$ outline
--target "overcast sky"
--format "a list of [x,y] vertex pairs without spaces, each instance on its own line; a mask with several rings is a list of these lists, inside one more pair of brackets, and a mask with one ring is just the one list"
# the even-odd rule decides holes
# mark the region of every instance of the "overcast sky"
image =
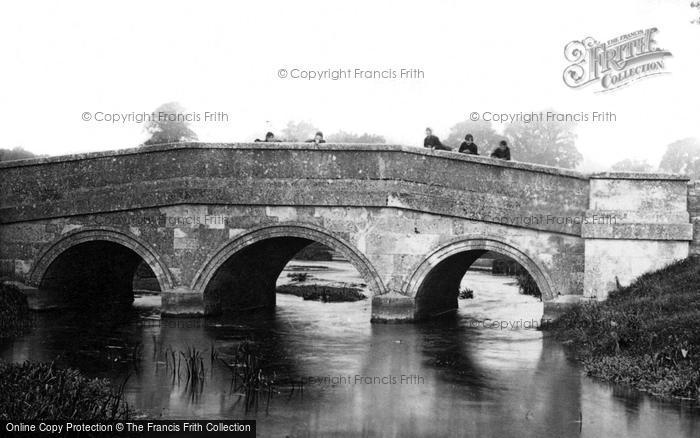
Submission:
[[[367,1],[169,2],[3,2],[0,8],[0,114],[3,148],[21,146],[33,152],[54,155],[137,146],[147,138],[140,123],[114,124],[81,120],[84,112],[148,113],[162,103],[177,100],[192,112],[223,111],[229,115],[228,123],[200,122],[193,125],[202,141],[247,142],[269,130],[281,131],[288,120],[308,120],[329,134],[338,130],[383,134],[390,142],[421,145],[425,126],[432,126],[436,134],[446,138],[450,126],[474,112],[529,112],[551,107],[563,112],[614,111],[617,122],[579,124],[578,146],[589,164],[607,165],[624,158],[646,159],[656,166],[668,143],[689,136],[700,136],[700,26],[689,23],[695,17],[688,0],[577,1],[389,2]],[[602,41],[648,27],[658,27],[657,45],[674,53],[666,62],[667,74],[645,79],[613,92],[596,94],[592,88],[570,89],[561,80],[567,62],[563,54],[566,43],[590,36]],[[370,80],[310,81],[278,78],[278,70],[344,68],[381,69],[422,68],[425,78],[412,80]]]

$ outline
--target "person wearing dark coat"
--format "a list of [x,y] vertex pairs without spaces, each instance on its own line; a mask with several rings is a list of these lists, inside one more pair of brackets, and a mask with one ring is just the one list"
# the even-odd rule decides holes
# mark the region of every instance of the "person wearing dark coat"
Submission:
[[315,144],[325,143],[325,141],[323,137],[323,133],[321,131],[317,131],[319,132],[316,132],[315,137],[306,141],[308,143],[317,143]]
[[426,148],[442,150],[451,150],[442,144],[437,136],[433,135],[431,128],[426,128],[425,132],[426,136],[424,140],[424,147]]
[[474,155],[478,155],[478,149],[477,145],[473,143],[473,137],[470,133],[465,136],[465,141],[462,142],[459,149],[459,152]]
[[491,157],[492,157],[505,160],[509,160],[511,159],[510,150],[505,140],[503,140],[499,142],[499,146],[492,152]]

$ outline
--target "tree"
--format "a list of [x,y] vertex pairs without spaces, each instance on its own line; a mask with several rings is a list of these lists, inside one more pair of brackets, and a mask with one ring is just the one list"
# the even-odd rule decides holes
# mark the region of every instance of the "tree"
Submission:
[[645,160],[629,159],[624,159],[612,165],[611,168],[613,171],[628,172],[637,172],[648,173],[653,171],[653,166]]
[[336,133],[331,134],[325,139],[329,142],[338,143],[359,143],[380,144],[387,143],[384,137],[380,135],[364,133],[365,134],[359,135],[354,133],[350,133],[341,130]]
[[659,169],[664,172],[684,174],[696,179],[700,179],[700,140],[691,137],[676,141],[668,145],[660,163]]
[[145,129],[151,136],[143,145],[147,145],[193,141],[199,140],[196,134],[190,127],[190,122],[184,107],[177,102],[170,102],[162,105],[155,109],[153,113],[153,119],[146,124]]
[[6,161],[24,159],[30,158],[39,157],[39,156],[18,146],[11,149],[0,149],[0,161]]
[[285,141],[295,142],[298,141],[305,141],[314,137],[314,135],[318,130],[313,124],[307,121],[298,121],[300,122],[289,121],[286,127],[282,130],[282,134],[281,138]]
[[691,21],[692,23],[696,24],[700,24],[700,1],[694,1],[690,3],[691,8],[695,9],[695,13],[698,14],[695,19]]
[[[583,157],[576,147],[575,142],[577,137],[575,131],[576,123],[569,121],[556,121],[534,120],[527,123],[523,122],[510,123],[503,132],[508,139],[514,159],[522,161],[567,168],[574,168],[583,161]],[[543,113],[554,112],[546,109]]]
[[482,120],[476,121],[466,120],[456,124],[450,128],[450,133],[443,143],[450,146],[457,151],[463,140],[466,134],[472,134],[475,144],[478,146],[480,155],[488,155],[492,150],[496,148],[501,138],[493,128],[491,122]]

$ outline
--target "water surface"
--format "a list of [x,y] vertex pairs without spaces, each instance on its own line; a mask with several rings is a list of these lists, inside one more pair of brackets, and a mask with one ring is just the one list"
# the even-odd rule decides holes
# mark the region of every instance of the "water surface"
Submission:
[[[560,344],[530,326],[542,316],[542,304],[531,297],[519,295],[512,278],[470,271],[462,284],[476,291],[474,300],[461,300],[457,316],[439,322],[395,325],[370,324],[370,300],[347,303],[320,303],[286,295],[277,295],[277,309],[270,313],[206,319],[159,319],[158,314],[159,297],[139,296],[133,309],[106,316],[64,312],[38,314],[36,329],[22,338],[0,345],[0,357],[8,361],[51,360],[77,367],[91,375],[110,377],[118,384],[127,376],[126,395],[130,405],[149,417],[182,419],[257,418],[259,436],[467,436],[698,437],[700,428],[700,409],[687,404],[658,401],[638,392],[605,384],[584,376],[576,363],[568,359]],[[231,361],[240,341],[250,340],[262,348],[265,372],[275,375],[279,383],[269,404],[261,399],[257,410],[246,411],[241,396],[231,389],[231,372],[220,360]],[[165,364],[164,351],[185,351],[192,346],[203,353],[206,376],[203,386],[193,392],[183,379],[178,382]],[[296,267],[328,280],[360,282],[346,263],[295,263]],[[210,354],[213,346],[219,357],[211,363]],[[304,382],[303,388],[289,386],[291,382]],[[280,281],[288,281],[284,272]]]

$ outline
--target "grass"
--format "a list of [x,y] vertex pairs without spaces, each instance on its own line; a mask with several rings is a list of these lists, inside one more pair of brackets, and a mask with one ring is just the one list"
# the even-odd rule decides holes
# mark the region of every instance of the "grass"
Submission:
[[64,369],[56,367],[53,363],[33,363],[27,362],[20,364],[0,362],[0,420],[5,421],[77,420],[86,421],[122,421],[128,419],[134,415],[123,399],[123,385],[114,392],[107,379],[88,379],[75,369]]
[[28,331],[31,326],[31,315],[28,306],[26,297],[17,287],[3,282],[0,286],[0,339],[9,339],[20,335]]
[[700,259],[696,257],[674,263],[660,270],[643,275],[627,287],[623,287],[613,292],[605,302],[580,304],[568,311],[558,320],[545,327],[571,347],[589,375],[624,384],[664,397],[700,399]]

